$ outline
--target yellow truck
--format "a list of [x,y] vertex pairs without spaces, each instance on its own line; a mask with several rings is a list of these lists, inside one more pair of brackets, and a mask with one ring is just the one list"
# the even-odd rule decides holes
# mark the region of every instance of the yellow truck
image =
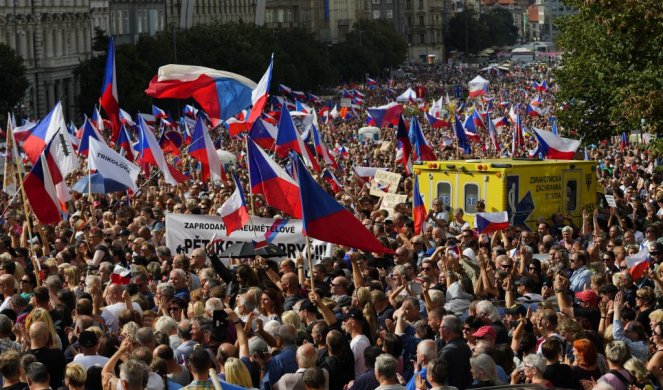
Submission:
[[596,202],[597,182],[595,161],[561,160],[487,159],[476,160],[425,161],[414,165],[414,173],[418,176],[419,190],[422,195],[426,209],[430,210],[432,199],[437,198],[452,209],[459,207],[465,211],[465,220],[474,226],[477,201],[485,200],[486,212],[508,211],[510,225],[526,225],[535,230],[537,217],[543,216],[549,222],[554,212],[570,216],[578,227],[582,223],[582,209],[594,209]]

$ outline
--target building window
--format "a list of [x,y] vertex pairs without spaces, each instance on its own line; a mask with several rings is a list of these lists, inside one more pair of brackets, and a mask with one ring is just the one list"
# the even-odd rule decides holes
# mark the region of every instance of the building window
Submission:
[[419,19],[419,24],[420,26],[424,26],[425,25],[424,21],[424,17],[422,16],[420,16]]
[[391,19],[389,20],[393,19],[393,9],[387,9],[386,12],[386,19]]
[[381,17],[381,11],[379,10],[373,10],[372,13],[372,18],[375,19],[380,19]]
[[407,16],[407,24],[408,26],[412,26],[412,18],[411,16]]
[[426,43],[425,40],[426,42],[425,38],[425,34],[420,34],[420,42],[421,44],[425,44]]
[[423,0],[419,0],[419,8],[420,10],[424,8],[424,5]]
[[406,0],[406,10],[410,10],[411,8],[411,0]]
[[388,4],[392,4],[393,0],[385,0],[385,3]]
[[380,4],[380,0],[372,0],[372,4],[374,5],[378,5]]

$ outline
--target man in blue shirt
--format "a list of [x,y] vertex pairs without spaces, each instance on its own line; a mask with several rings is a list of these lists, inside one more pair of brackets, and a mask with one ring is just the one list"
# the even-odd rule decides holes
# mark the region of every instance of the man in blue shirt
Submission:
[[298,368],[296,360],[296,348],[297,350],[296,340],[297,332],[294,326],[290,325],[281,325],[278,329],[276,336],[277,345],[281,349],[280,353],[272,358],[266,370],[265,376],[263,377],[261,390],[272,390],[272,386],[286,373],[294,373]]
[[[414,375],[408,381],[406,386],[407,390],[416,390],[416,377],[421,375],[421,378],[426,379],[428,363],[437,357],[437,347],[434,340],[427,339],[422,341],[417,345],[415,369]],[[426,380],[426,387],[430,388],[431,386]]]

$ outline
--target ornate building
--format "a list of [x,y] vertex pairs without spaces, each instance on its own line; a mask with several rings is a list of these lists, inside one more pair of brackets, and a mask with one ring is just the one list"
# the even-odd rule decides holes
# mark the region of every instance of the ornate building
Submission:
[[16,114],[38,118],[44,116],[58,100],[62,100],[65,116],[72,119],[77,113],[75,98],[77,91],[77,83],[74,78],[73,69],[82,61],[91,55],[91,33],[90,0],[0,0],[0,42],[7,44],[16,50],[24,59],[30,86],[23,103],[16,110]]

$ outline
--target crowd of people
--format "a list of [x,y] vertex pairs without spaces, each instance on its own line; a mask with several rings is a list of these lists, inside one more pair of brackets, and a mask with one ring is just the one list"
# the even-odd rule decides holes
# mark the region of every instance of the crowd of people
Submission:
[[[334,172],[344,186],[335,196],[394,254],[367,253],[340,247],[308,268],[305,258],[220,259],[212,246],[173,254],[164,243],[166,213],[213,214],[233,192],[232,186],[200,181],[193,162],[184,153],[180,163],[191,179],[173,188],[153,175],[136,194],[73,194],[68,216],[55,226],[45,226],[21,212],[20,202],[2,198],[4,214],[0,244],[0,368],[3,389],[175,390],[185,389],[336,390],[449,390],[529,383],[547,387],[608,390],[655,389],[663,385],[663,292],[663,190],[655,159],[636,145],[620,148],[613,142],[601,143],[589,153],[597,163],[596,177],[605,193],[613,195],[618,207],[584,211],[580,227],[565,215],[539,215],[537,227],[513,226],[488,236],[479,234],[464,218],[463,209],[451,209],[440,199],[433,200],[422,234],[414,234],[411,204],[400,204],[389,214],[353,173],[352,166],[386,167],[403,174],[403,165],[395,160],[395,132],[383,128],[382,141],[387,149],[357,138],[357,129],[365,124],[365,114],[348,120],[338,119],[319,125],[326,143],[347,149]],[[473,100],[475,109],[485,110],[492,97],[493,117],[506,116],[513,105],[539,98],[553,112],[564,104],[554,100],[554,83],[545,64],[487,76],[491,81],[486,98]],[[423,101],[406,103],[406,114],[417,115],[427,100],[437,99],[476,76],[477,69],[430,66],[411,69],[418,80],[351,86],[364,94],[366,107],[388,103],[390,89],[401,90],[411,85],[426,91]],[[500,129],[501,150],[495,149],[484,133],[465,157],[526,156],[535,140],[511,151],[511,129]],[[456,158],[451,129],[432,129],[420,118],[426,138],[440,160]],[[213,135],[225,149],[240,157],[244,143],[215,128]],[[285,217],[257,195],[252,198],[256,216]],[[644,273],[630,274],[628,256],[646,255],[650,267]],[[526,126],[549,127],[548,119],[522,115]],[[397,193],[412,195],[412,177],[403,177]],[[545,79],[552,85],[546,93],[531,89],[532,81]],[[130,281],[113,272],[118,264],[130,270]],[[237,173],[247,183],[246,165],[238,158]],[[333,188],[319,180],[331,194]]]

